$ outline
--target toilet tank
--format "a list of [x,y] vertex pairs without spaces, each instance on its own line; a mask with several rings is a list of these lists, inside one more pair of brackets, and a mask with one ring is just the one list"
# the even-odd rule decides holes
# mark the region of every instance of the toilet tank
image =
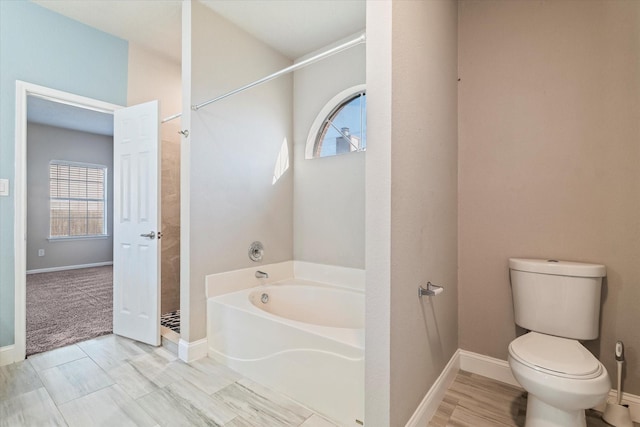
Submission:
[[582,340],[590,340],[598,337],[602,278],[606,275],[605,265],[549,260],[513,258],[509,260],[510,275],[514,306],[515,323],[523,328],[542,333],[563,337]]

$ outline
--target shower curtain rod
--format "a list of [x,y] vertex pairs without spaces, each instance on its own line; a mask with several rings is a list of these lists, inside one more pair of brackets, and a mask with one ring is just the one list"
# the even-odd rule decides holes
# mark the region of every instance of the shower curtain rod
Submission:
[[[212,99],[196,105],[192,105],[191,110],[196,111],[203,107],[241,92],[289,73],[323,59],[358,45],[366,42],[366,34],[363,34],[351,40],[332,48],[283,69],[253,82],[236,89]],[[162,120],[162,124],[182,116],[182,113],[178,113]]]

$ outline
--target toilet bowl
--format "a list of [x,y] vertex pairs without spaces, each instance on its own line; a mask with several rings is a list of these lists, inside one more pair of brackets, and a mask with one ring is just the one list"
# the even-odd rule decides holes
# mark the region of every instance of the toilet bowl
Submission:
[[609,376],[603,365],[585,348],[576,340],[564,338],[534,332],[530,332],[510,342],[508,361],[515,379],[529,392],[526,416],[526,427],[586,427],[585,409],[594,407],[606,399],[610,388]]
[[611,387],[606,368],[577,340],[592,340],[598,338],[602,280],[606,275],[605,265],[547,259],[510,258],[509,264],[515,323],[530,332],[515,339],[509,346],[509,364],[516,380],[529,392],[525,427],[586,427],[585,409],[593,407],[605,399]]

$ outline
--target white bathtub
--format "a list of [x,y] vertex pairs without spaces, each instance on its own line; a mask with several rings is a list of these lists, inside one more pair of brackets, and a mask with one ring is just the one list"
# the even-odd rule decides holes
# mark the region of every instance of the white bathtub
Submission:
[[[364,292],[295,279],[207,298],[207,323],[208,355],[246,376],[283,393],[297,401],[345,426],[358,426],[364,415]],[[268,302],[262,303],[263,295],[268,296]]]

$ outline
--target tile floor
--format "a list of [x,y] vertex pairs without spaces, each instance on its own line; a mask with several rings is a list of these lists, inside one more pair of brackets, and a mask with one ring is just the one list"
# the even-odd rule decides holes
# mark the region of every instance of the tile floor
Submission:
[[[186,365],[165,348],[150,346],[112,335],[102,337],[32,356],[23,362],[0,367],[0,427],[29,426],[219,426],[241,427],[246,426],[273,427],[281,426],[336,427],[333,423],[286,397],[268,389],[207,358]],[[524,427],[526,395],[522,389],[460,370],[428,427]],[[607,427],[597,411],[587,411],[587,427]]]
[[150,346],[112,335],[105,336],[32,356],[22,362],[0,367],[0,426],[168,426],[274,426],[337,427],[324,418],[286,397],[268,389],[207,358],[186,365],[165,348]]
[[[429,427],[524,427],[527,399],[523,389],[463,371],[460,371],[447,392],[436,413],[429,423]],[[587,414],[587,427],[611,427],[602,420],[599,412],[588,410]]]

